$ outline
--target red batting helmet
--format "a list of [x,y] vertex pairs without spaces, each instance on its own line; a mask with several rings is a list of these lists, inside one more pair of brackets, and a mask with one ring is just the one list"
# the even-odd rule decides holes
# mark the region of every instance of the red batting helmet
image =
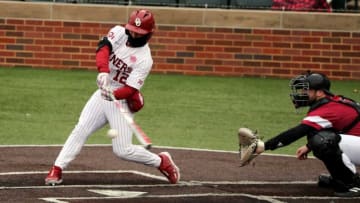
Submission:
[[128,22],[125,26],[125,28],[136,33],[141,34],[146,34],[153,33],[155,28],[155,24],[154,15],[149,11],[144,9],[140,9],[132,12],[129,18]]

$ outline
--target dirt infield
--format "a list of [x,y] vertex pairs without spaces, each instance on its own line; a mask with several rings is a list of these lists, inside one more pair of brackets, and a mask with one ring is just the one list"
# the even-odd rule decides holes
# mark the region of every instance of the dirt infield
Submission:
[[333,197],[331,189],[317,188],[316,181],[318,174],[326,172],[320,161],[311,158],[305,161],[299,161],[293,157],[263,155],[257,158],[252,165],[240,168],[237,162],[238,158],[236,153],[227,152],[181,149],[168,149],[153,148],[153,152],[167,151],[171,153],[175,161],[181,170],[181,183],[174,185],[168,184],[160,172],[156,169],[142,165],[119,160],[113,155],[111,146],[85,146],[80,154],[65,171],[63,177],[63,185],[54,187],[44,186],[44,178],[61,148],[57,146],[49,147],[22,146],[18,147],[0,147],[0,202],[72,202],[125,202],[129,203],[138,202],[222,202],[226,203],[237,202],[342,202],[359,202],[360,198],[341,198]]

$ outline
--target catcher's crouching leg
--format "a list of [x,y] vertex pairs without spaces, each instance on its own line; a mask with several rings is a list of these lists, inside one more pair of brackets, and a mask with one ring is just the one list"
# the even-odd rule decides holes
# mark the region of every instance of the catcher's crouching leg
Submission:
[[239,144],[240,150],[239,148],[240,161],[240,165],[241,167],[246,165],[250,163],[250,161],[256,157],[261,153],[264,152],[265,146],[264,148],[264,143],[258,136],[256,132],[254,132],[247,128],[240,128],[238,133],[239,139]]

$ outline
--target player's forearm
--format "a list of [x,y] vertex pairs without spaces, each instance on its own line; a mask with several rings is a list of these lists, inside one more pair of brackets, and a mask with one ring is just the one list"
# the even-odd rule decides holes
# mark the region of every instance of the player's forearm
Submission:
[[272,138],[269,140],[265,142],[265,150],[274,150],[280,147],[283,147],[288,145],[294,142],[300,138],[306,135],[313,130],[315,130],[311,127],[303,124],[301,124],[299,125],[284,132],[283,132],[277,136]]
[[135,93],[138,90],[134,88],[126,85],[123,87],[119,88],[115,90],[114,91],[113,93],[116,99],[120,100],[121,99],[125,99],[129,97]]

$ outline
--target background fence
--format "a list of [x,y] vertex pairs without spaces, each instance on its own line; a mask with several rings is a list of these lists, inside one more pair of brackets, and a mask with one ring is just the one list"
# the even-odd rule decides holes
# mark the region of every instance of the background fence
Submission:
[[[210,8],[237,9],[249,9],[268,10],[272,9],[273,0],[24,0],[37,2],[35,1],[50,2],[69,3],[92,4],[101,4],[124,5],[133,5],[156,6],[181,7]],[[334,12],[359,12],[358,0],[326,0],[331,6]],[[284,4],[290,4],[297,1],[289,0],[283,0]],[[313,0],[313,4],[317,4],[322,0]],[[290,10],[303,10],[303,8],[299,7],[297,8],[293,8]],[[312,1],[309,0],[308,3]],[[319,11],[320,9],[316,9]]]

